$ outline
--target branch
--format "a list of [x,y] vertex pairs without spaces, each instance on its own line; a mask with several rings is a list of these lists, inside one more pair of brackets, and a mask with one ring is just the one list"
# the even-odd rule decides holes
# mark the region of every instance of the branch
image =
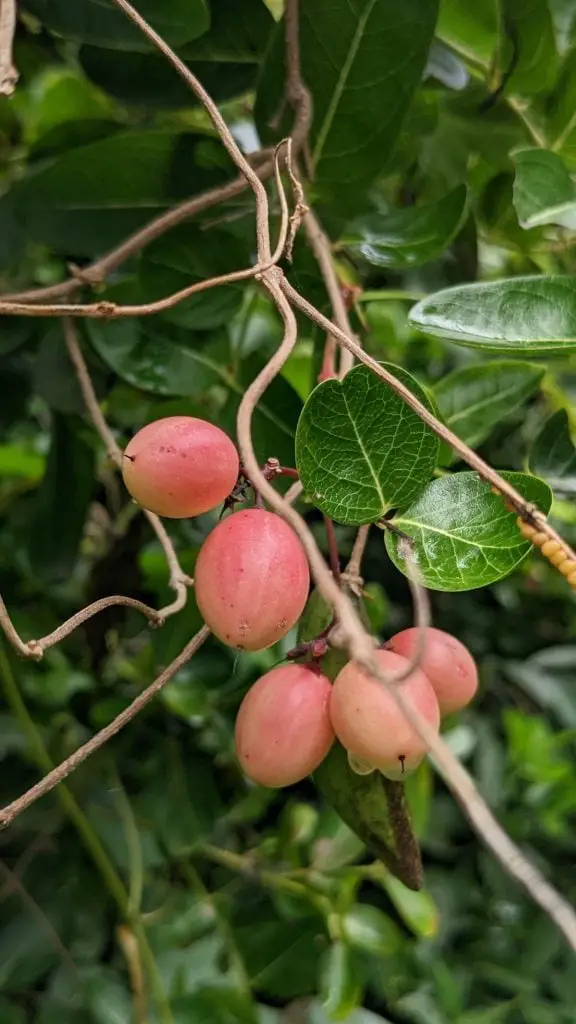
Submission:
[[[1,298],[7,302],[34,302],[68,297],[85,285],[97,285],[101,283],[124,262],[172,228],[200,213],[242,193],[248,187],[245,177],[241,175],[232,181],[186,201],[165,212],[131,235],[126,240],[103,257],[81,270],[76,270],[73,276],[67,280],[51,286],[6,294]],[[268,151],[264,150],[248,159],[267,157],[266,161],[255,168],[255,173],[264,180],[273,173],[273,161],[269,158]]]
[[265,187],[247,159],[240,149],[215,103],[196,77],[165,41],[148,23],[127,0],[113,0],[116,4],[165,57],[201,103],[208,114],[227,152],[242,174],[253,192],[256,200],[256,227],[258,263],[267,263],[271,256],[268,217],[268,199]]
[[446,426],[437,419],[399,379],[364,351],[355,339],[332,322],[295,290],[283,275],[279,282],[282,293],[292,304],[327,333],[332,332],[341,344],[390,386],[417,414],[433,432],[453,448],[463,460],[500,494],[529,526],[535,526],[551,540],[557,543],[567,559],[576,559],[576,553],[550,525],[543,512],[527,502],[517,490]]
[[13,63],[13,43],[16,26],[16,0],[0,0],[0,96],[12,96],[17,82],[19,78],[19,74]]
[[136,599],[120,595],[112,595],[98,600],[83,608],[50,633],[43,637],[23,642],[14,627],[3,599],[0,596],[0,624],[8,640],[20,655],[37,660],[41,660],[45,651],[60,642],[91,617],[112,606],[124,606],[140,612],[147,617],[152,626],[159,626],[163,624],[165,615]]
[[211,288],[255,277],[275,262],[272,258],[268,262],[228,273],[220,276],[194,283],[168,296],[149,303],[130,305],[122,305],[104,300],[93,303],[81,304],[47,304],[8,301],[4,299],[0,300],[0,315],[20,315],[34,317],[57,316],[77,317],[109,320],[124,317],[132,317],[156,314],[173,307],[195,294],[203,292]]
[[361,598],[364,581],[361,574],[361,565],[370,530],[370,524],[359,527],[353,546],[349,561],[342,575],[342,581],[356,597]]
[[[88,413],[98,434],[104,443],[108,456],[121,472],[123,455],[101,411],[88,370],[79,343],[75,325],[67,318],[63,318],[63,328],[66,345],[73,364]],[[156,613],[158,619],[162,620],[180,611],[186,604],[188,587],[192,581],[182,570],[171,540],[160,518],[147,510],[142,510],[150,523],[164,551],[170,573],[170,585],[176,596],[174,601]]]
[[[304,220],[304,226],[310,247],[318,263],[331,304],[335,323],[345,335],[354,337],[345,303],[337,276],[334,268],[331,245],[316,216],[313,212],[309,211]],[[349,349],[342,349],[339,375],[341,379],[352,367],[354,359]],[[327,338],[327,344],[335,337],[330,331]]]
[[92,754],[103,746],[136,716],[161,690],[191,658],[205,641],[211,632],[207,626],[203,626],[165,670],[157,678],[149,687],[136,697],[132,703],[111,722],[25,793],[0,811],[0,828],[9,826],[17,816],[63,781],[82,763]]
[[[287,296],[307,314],[309,306],[287,283],[282,273],[276,267],[265,274],[264,281],[282,316],[286,328],[282,344],[247,390],[239,408],[237,422],[238,440],[243,463],[265,499],[294,529],[305,548],[316,584],[321,594],[334,609],[341,638],[351,658],[373,677],[387,687],[403,714],[426,744],[434,758],[437,769],[460,803],[478,834],[495,855],[507,872],[525,887],[532,898],[556,923],[572,948],[576,951],[576,913],[535,866],[529,862],[500,825],[479,793],[473,780],[443,740],[405,698],[400,688],[390,685],[390,677],[382,671],[375,656],[373,640],[364,629],[356,611],[347,595],[337,586],[303,518],[284,501],[262,474],[253,450],[251,438],[251,423],[253,411],[269,384],[280,370],[293,349],[297,336],[296,320]],[[323,329],[330,330],[330,321],[320,316]],[[345,334],[346,342],[358,348]]]

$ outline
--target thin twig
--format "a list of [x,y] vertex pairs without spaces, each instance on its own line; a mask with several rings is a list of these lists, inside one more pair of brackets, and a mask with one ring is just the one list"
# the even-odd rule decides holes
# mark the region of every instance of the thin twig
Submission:
[[[88,369],[81,350],[75,325],[70,319],[64,317],[62,321],[67,349],[75,370],[87,410],[97,432],[104,443],[109,459],[122,471],[123,454],[101,411]],[[187,589],[192,582],[182,569],[170,538],[160,518],[155,514],[147,510],[143,511],[158,539],[166,558],[170,574],[169,582],[176,595],[173,602],[157,612],[159,618],[164,619],[180,611],[185,606],[187,598]]]
[[34,786],[0,811],[0,827],[8,827],[15,818],[37,800],[44,796],[65,779],[92,754],[103,746],[125,726],[131,722],[136,716],[161,690],[191,658],[205,641],[211,632],[207,626],[203,626],[164,671],[111,722],[80,747],[64,761],[46,775]]
[[333,520],[324,514],[324,521],[328,547],[329,561],[332,574],[336,582],[340,585],[341,579],[341,572],[340,568],[338,547]]
[[370,524],[362,526],[358,529],[348,564],[342,574],[342,581],[357,598],[361,598],[364,584],[364,580],[361,574],[361,567],[365,549],[368,540],[370,529]]
[[19,74],[13,63],[13,44],[16,26],[16,0],[0,0],[0,95],[9,97],[13,95]]
[[[18,644],[14,644],[18,652],[28,657],[40,660],[47,649],[59,643],[87,620],[110,607],[117,606],[123,606],[140,612],[147,617],[153,627],[163,625],[164,617],[156,610],[136,599],[121,595],[114,595],[96,600],[76,613],[50,633],[40,639],[33,639],[22,645],[20,638]],[[2,615],[2,626],[9,640],[13,641],[12,633],[7,630],[4,617],[7,613],[4,604],[0,598],[0,611]]]
[[117,929],[118,940],[124,954],[127,964],[133,998],[134,1012],[134,1024],[147,1024],[148,1020],[147,1004],[143,969],[141,961],[139,943],[132,930],[128,926],[121,924]]
[[[5,294],[1,300],[8,302],[39,302],[67,298],[84,286],[99,285],[126,261],[174,227],[204,211],[229,200],[247,190],[248,185],[244,176],[240,175],[232,181],[187,200],[166,211],[135,232],[108,253],[90,265],[74,272],[70,278],[54,285]],[[266,158],[265,162],[255,166],[255,173],[264,180],[273,173],[273,162],[267,150],[247,158],[251,160]]]
[[[342,332],[349,336],[354,337],[342,291],[334,267],[331,245],[321,226],[317,217],[313,212],[309,211],[304,220],[304,226],[309,244],[319,266],[330,301],[335,322]],[[348,349],[341,349],[341,354],[339,372],[341,379],[352,368],[354,360],[352,352]],[[334,336],[331,332],[327,332],[327,345]]]
[[212,288],[256,277],[263,270],[272,265],[274,261],[270,260],[266,263],[257,265],[194,283],[174,293],[153,302],[131,305],[123,305],[104,300],[91,303],[66,304],[58,303],[46,304],[0,300],[0,315],[20,315],[32,317],[57,317],[61,316],[108,320],[126,317],[135,317],[153,315],[174,307],[188,298]]
[[253,192],[256,200],[256,228],[258,263],[267,263],[271,256],[268,217],[268,200],[266,190],[260,179],[240,149],[215,103],[196,77],[163,39],[127,0],[112,0],[117,5],[165,57],[201,103],[208,114],[227,152],[245,178]]

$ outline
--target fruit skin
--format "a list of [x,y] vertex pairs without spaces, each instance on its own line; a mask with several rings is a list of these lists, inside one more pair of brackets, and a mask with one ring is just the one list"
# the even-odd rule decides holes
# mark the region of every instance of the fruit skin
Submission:
[[[478,673],[476,663],[467,648],[455,636],[430,626],[426,631],[426,643],[419,667],[428,677],[436,693],[442,716],[459,710],[468,704],[475,696],[478,686]],[[411,627],[393,636],[387,644],[387,648],[404,657],[411,658],[416,648],[418,640],[418,628]]]
[[294,531],[279,516],[262,509],[252,508],[239,511],[222,520],[208,536],[199,553],[195,569],[195,594],[199,609],[206,623],[218,638],[227,645],[244,650],[259,650],[271,646],[285,635],[299,619],[307,600],[310,582],[308,564],[304,550]]
[[[356,757],[374,764],[388,778],[400,780],[420,763],[428,749],[398,707],[391,693],[379,682],[367,674],[355,662],[349,662],[340,672],[334,682],[331,695],[330,714],[335,733],[344,747]],[[440,719],[439,706],[432,684],[421,670],[415,669],[407,679],[395,685],[436,731],[439,727]],[[408,660],[388,650],[377,650],[375,654],[383,672],[396,675],[407,667]]]
[[261,785],[278,788],[290,785],[302,780],[317,768],[327,755],[334,741],[334,734],[330,720],[329,708],[331,685],[327,677],[307,666],[298,664],[288,664],[273,669],[260,678],[251,688],[244,698],[238,713],[235,730],[236,752],[240,765],[247,776]]
[[187,518],[207,512],[222,503],[234,488],[239,474],[239,457],[233,442],[219,427],[201,419],[184,416],[173,416],[154,421],[141,429],[131,440],[125,450],[122,469],[125,484],[132,497],[148,510],[168,518]]

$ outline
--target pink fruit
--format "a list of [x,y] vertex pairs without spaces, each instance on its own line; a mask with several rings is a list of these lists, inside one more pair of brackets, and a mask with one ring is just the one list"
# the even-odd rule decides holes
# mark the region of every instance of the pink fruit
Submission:
[[125,484],[132,497],[148,510],[169,518],[187,518],[206,512],[222,503],[234,488],[239,473],[239,458],[233,442],[219,427],[200,419],[184,416],[174,416],[157,420],[143,427],[130,441],[124,453],[123,476]]
[[[425,647],[419,667],[428,677],[436,693],[442,716],[461,709],[473,699],[478,687],[478,676],[476,664],[468,649],[455,637],[438,629],[430,627],[426,631]],[[407,658],[412,658],[417,645],[418,635],[418,628],[409,628],[392,637],[387,645],[388,649]]]
[[324,675],[304,665],[288,664],[273,669],[260,678],[247,693],[240,707],[236,721],[235,735],[237,756],[244,773],[254,781],[264,786],[281,787],[296,783],[314,771],[327,755],[334,740],[329,711],[331,684]]
[[195,594],[200,611],[206,623],[219,639],[230,646],[246,650],[257,650],[269,647],[283,637],[295,624],[303,611],[309,592],[309,569],[304,549],[291,527],[273,513],[257,508],[251,508],[234,513],[219,523],[209,535],[200,550],[195,569]]
[[[374,765],[389,778],[401,779],[419,764],[428,749],[395,702],[393,696],[384,685],[364,672],[355,662],[349,662],[339,673],[332,688],[330,707],[331,721],[337,737],[354,759]],[[437,699],[431,683],[422,671],[416,670],[403,681],[394,685],[435,730],[439,729],[440,717]],[[391,675],[397,675],[408,666],[408,660],[388,650],[377,650],[376,657],[382,670]]]

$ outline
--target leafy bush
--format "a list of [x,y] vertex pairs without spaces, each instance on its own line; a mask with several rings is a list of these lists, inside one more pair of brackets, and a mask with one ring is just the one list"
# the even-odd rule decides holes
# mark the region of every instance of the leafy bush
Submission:
[[[0,573],[7,640],[0,645],[2,797],[0,932],[0,1018],[4,1024],[258,1024],[344,1020],[357,1024],[560,1024],[573,1021],[576,995],[572,957],[564,937],[487,849],[429,759],[399,784],[353,773],[337,745],[315,775],[281,791],[252,784],[240,770],[234,748],[235,715],[250,686],[294,650],[315,654],[332,680],[346,658],[329,640],[333,614],[315,589],[300,623],[273,647],[239,652],[206,635],[189,577],[221,510],[160,522],[132,502],[117,471],[125,446],[142,427],[165,416],[194,416],[217,425],[239,443],[246,471],[232,497],[253,504],[245,436],[235,427],[256,379],[282,344],[282,301],[299,314],[296,344],[255,405],[250,431],[255,455],[280,499],[298,475],[305,492],[295,503],[334,571],[346,568],[361,526],[365,555],[342,580],[354,608],[381,642],[413,623],[412,590],[430,590],[434,624],[460,638],[480,665],[480,691],[472,705],[443,722],[442,735],[514,842],[570,902],[574,902],[575,735],[573,553],[576,538],[574,421],[576,166],[576,9],[561,0],[493,0],[301,1],[228,0],[139,0],[138,10],[184,62],[181,76],[126,13],[126,0],[20,0],[12,54],[12,4],[3,0],[0,34],[0,356],[2,379],[0,466]],[[231,161],[186,69],[206,88],[267,188],[273,239],[287,240],[277,260],[267,259],[246,178]],[[38,794],[30,788],[108,725],[105,738],[64,783]],[[356,365],[322,318],[362,342]],[[95,601],[97,613],[60,626]],[[222,286],[202,290],[202,281],[225,276]]]

